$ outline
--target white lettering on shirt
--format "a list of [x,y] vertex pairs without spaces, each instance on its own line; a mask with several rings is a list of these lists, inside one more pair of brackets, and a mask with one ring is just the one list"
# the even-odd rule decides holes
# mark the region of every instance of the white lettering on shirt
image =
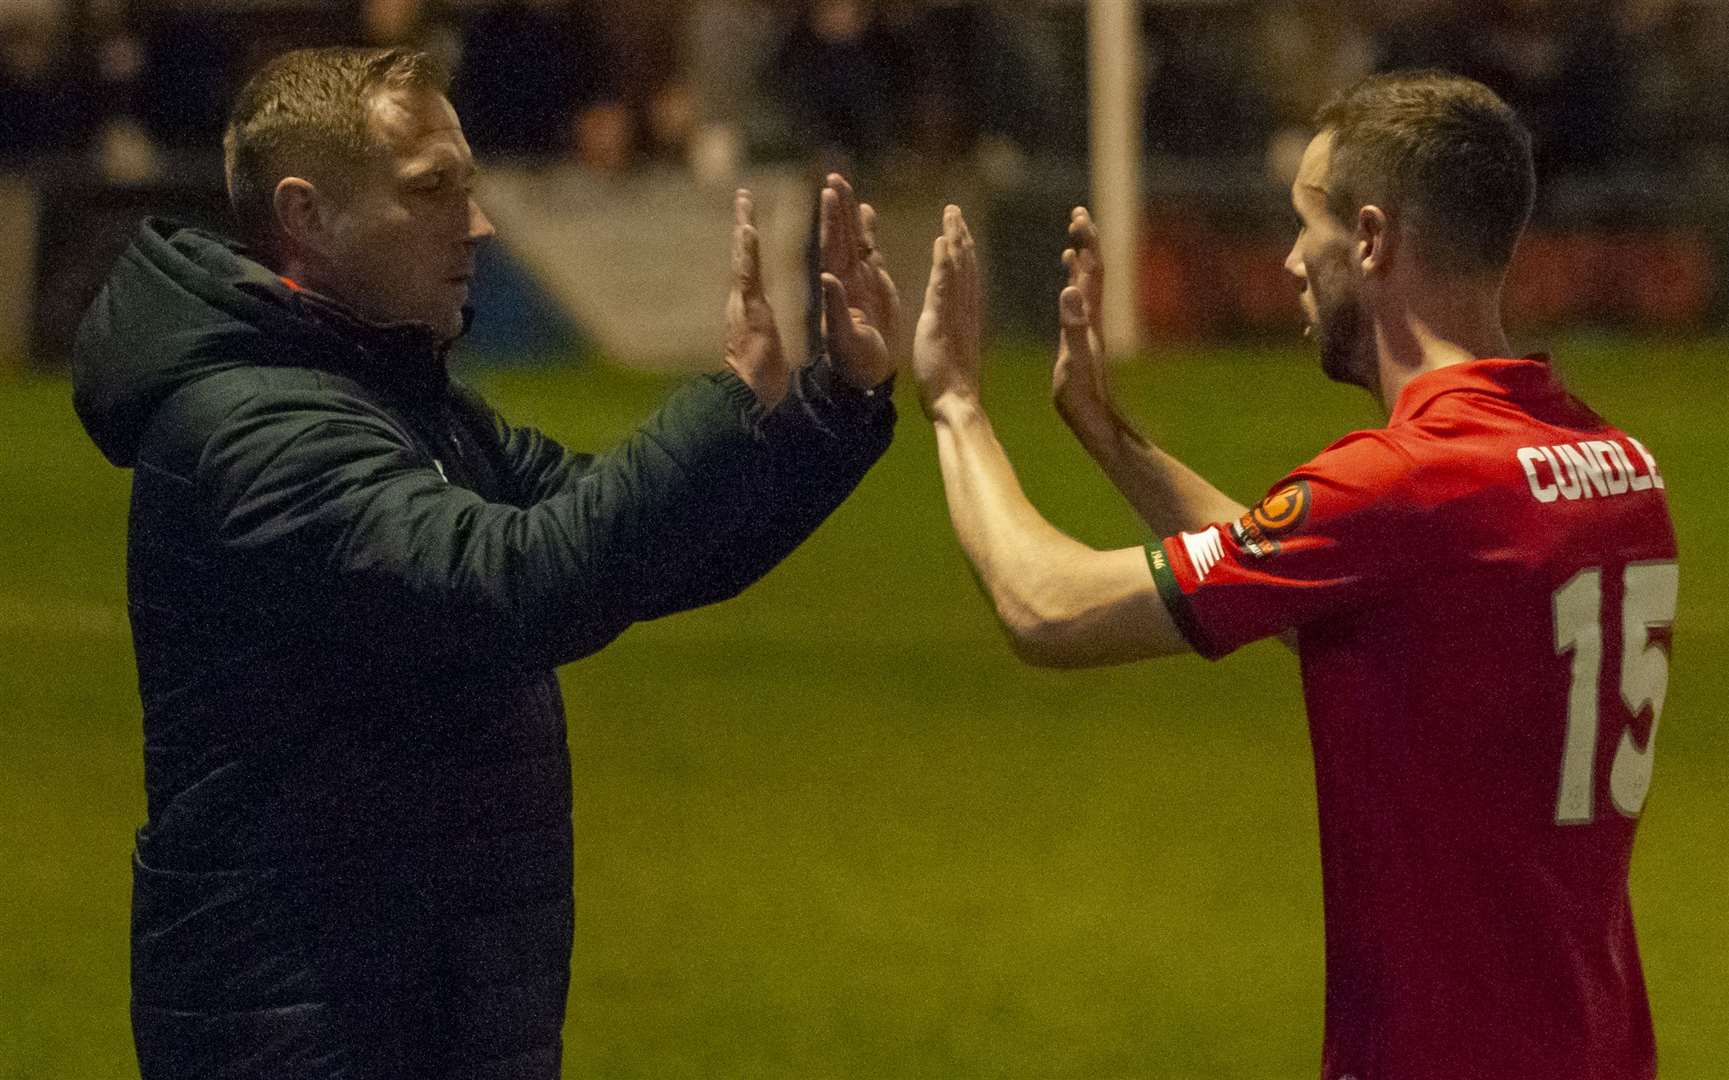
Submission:
[[1520,447],[1516,456],[1534,498],[1541,503],[1617,496],[1665,486],[1654,459],[1637,439],[1625,438],[1645,465],[1642,473],[1624,445],[1614,440],[1586,440],[1578,443]]
[[1542,452],[1537,447],[1522,447],[1517,452],[1518,459],[1523,468],[1533,495],[1540,502],[1546,503],[1555,501],[1559,496],[1559,490],[1556,484],[1540,480],[1535,466],[1544,460]]
[[1630,459],[1625,448],[1618,443],[1609,443],[1619,461],[1629,476],[1629,487],[1631,491],[1642,491],[1647,490],[1654,486],[1652,474],[1639,474]]
[[1636,449],[1648,468],[1653,486],[1660,489],[1665,487],[1665,483],[1658,470],[1657,465],[1653,457],[1639,441],[1629,436],[1628,441]]
[[1601,440],[1593,440],[1581,445],[1589,450],[1593,458],[1603,469],[1609,495],[1618,495],[1626,493],[1629,488],[1629,480],[1612,451],[1612,444]]
[[1561,497],[1570,500],[1579,498],[1582,488],[1580,477],[1570,468],[1563,469],[1561,461],[1549,446],[1538,448],[1555,474]]
[[1567,462],[1569,466],[1584,482],[1583,497],[1589,499],[1595,495],[1607,495],[1608,493],[1601,466],[1596,463],[1584,444],[1558,444],[1554,448]]

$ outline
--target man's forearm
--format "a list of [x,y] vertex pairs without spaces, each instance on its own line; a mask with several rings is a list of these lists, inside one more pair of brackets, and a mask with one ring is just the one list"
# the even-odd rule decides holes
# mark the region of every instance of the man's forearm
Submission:
[[984,411],[973,401],[948,400],[935,406],[933,418],[939,461],[952,523],[960,543],[1004,624],[1011,629],[1038,620],[1038,570],[1072,541],[1046,522],[1028,501]]
[[890,445],[896,420],[889,383],[869,397],[855,390],[822,387],[819,363],[802,367],[790,393],[758,426],[766,456],[764,485],[753,494],[754,508],[733,532],[706,536],[707,545],[692,549],[685,576],[668,584],[666,613],[729,598],[765,575],[814,532],[854,489]]
[[1107,434],[1081,435],[1081,443],[1156,536],[1165,537],[1180,531],[1195,531],[1207,525],[1237,519],[1247,510],[1175,457],[1149,442],[1112,408],[1108,425],[1100,425]]
[[950,399],[933,405],[934,428],[946,496],[954,529],[1018,654],[1027,662],[1045,666],[1093,666],[1182,651],[1187,647],[1155,593],[1143,552],[1138,548],[1099,552],[1068,537],[1045,520],[1027,499],[985,414],[975,401]]

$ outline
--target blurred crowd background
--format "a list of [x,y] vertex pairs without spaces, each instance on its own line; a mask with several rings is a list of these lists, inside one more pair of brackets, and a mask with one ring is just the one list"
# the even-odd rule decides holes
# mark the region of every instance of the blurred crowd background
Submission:
[[[415,44],[441,56],[455,76],[451,94],[479,157],[496,167],[573,171],[620,188],[652,181],[724,189],[759,170],[847,170],[877,191],[963,189],[1003,230],[1045,219],[1088,194],[1087,3],[1074,0],[0,0],[0,176],[25,177],[45,196],[42,266],[53,276],[56,245],[83,237],[66,191],[218,191],[220,131],[231,94],[262,61],[290,47],[342,43]],[[1609,316],[1694,325],[1722,317],[1729,160],[1729,0],[1145,0],[1142,7],[1147,212],[1142,305],[1153,334],[1285,325],[1290,302],[1276,282],[1285,193],[1315,108],[1335,90],[1376,69],[1435,65],[1483,79],[1513,103],[1535,130],[1540,174],[1539,225],[1516,296],[1541,321]],[[1025,274],[998,261],[997,305],[1009,325],[1048,287],[1048,266]],[[1620,261],[1656,271],[1580,273],[1579,266]],[[82,293],[48,283],[49,299]]]
[[[116,177],[148,177],[193,167],[215,147],[231,93],[260,62],[289,47],[350,42],[419,44],[443,58],[455,74],[453,96],[478,152],[498,158],[570,161],[604,174],[677,167],[720,182],[750,162],[820,160],[893,170],[960,164],[1009,171],[1047,154],[1069,161],[1086,153],[1085,4],[1070,0],[641,0],[0,0],[0,154],[9,165],[82,159]],[[1520,109],[1537,132],[1544,177],[1719,165],[1729,150],[1729,83],[1720,74],[1729,47],[1729,5],[1711,0],[1213,0],[1146,3],[1146,147],[1160,159],[1283,165],[1293,138],[1326,95],[1364,73],[1394,67],[1439,65],[1487,80]]]

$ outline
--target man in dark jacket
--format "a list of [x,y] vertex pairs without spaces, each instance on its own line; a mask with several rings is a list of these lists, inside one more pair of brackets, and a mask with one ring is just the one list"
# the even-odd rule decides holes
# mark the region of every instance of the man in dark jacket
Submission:
[[895,418],[886,392],[895,295],[874,248],[874,218],[837,176],[822,191],[826,354],[790,371],[762,292],[748,193],[738,195],[725,372],[688,382],[624,444],[597,456],[568,452],[534,430],[511,426],[445,372],[445,350],[462,329],[474,248],[492,228],[469,194],[475,167],[439,77],[422,55],[397,50],[312,50],[277,59],[239,95],[226,140],[231,198],[252,248],[147,221],[87,316],[76,347],[75,404],[89,433],[113,463],[134,469],[128,555],[129,598],[143,705],[148,816],[134,855],[133,1026],[143,1077],[556,1077],[573,932],[570,767],[556,666],[600,649],[633,622],[729,598],[769,570],[823,521],[887,447]]

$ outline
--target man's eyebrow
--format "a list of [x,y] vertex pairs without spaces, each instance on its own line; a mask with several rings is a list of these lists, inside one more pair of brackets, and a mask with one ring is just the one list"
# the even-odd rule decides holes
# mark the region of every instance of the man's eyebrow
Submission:
[[453,171],[469,179],[477,177],[481,171],[479,164],[471,159],[465,162],[453,156],[441,155],[434,159],[415,162],[405,166],[401,175],[406,179],[414,179],[440,172]]

